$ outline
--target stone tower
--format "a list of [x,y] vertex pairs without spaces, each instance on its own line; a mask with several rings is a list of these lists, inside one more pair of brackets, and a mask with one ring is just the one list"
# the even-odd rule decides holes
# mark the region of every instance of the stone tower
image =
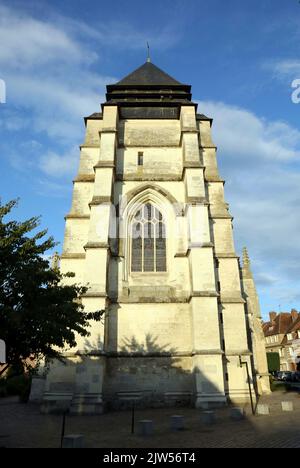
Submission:
[[245,299],[244,289],[254,291],[253,277],[250,284],[246,264],[242,280],[233,241],[232,219],[224,198],[224,182],[219,175],[216,158],[216,147],[211,138],[212,119],[197,113],[197,104],[191,101],[191,86],[179,82],[148,61],[116,84],[107,86],[106,102],[102,104],[102,111],[85,118],[86,136],[80,152],[79,172],[75,178],[71,210],[67,216],[63,251],[60,266],[62,272],[74,271],[76,282],[90,286],[82,301],[87,311],[106,309],[105,322],[91,324],[89,341],[78,338],[77,349],[65,351],[67,365],[53,363],[47,378],[43,407],[48,411],[69,400],[72,412],[101,412],[104,406],[122,408],[134,399],[144,406],[192,404],[198,407],[224,404],[229,401],[247,401],[250,397],[245,367],[240,367],[240,357],[250,365],[253,396],[258,389],[255,373],[265,375],[263,343],[256,345],[255,336],[260,333],[257,327],[250,328],[249,317],[257,307],[255,291],[250,293],[251,301]]

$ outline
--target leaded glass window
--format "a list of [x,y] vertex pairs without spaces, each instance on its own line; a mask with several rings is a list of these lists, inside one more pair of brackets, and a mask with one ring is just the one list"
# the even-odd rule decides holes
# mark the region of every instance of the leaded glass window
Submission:
[[131,272],[162,272],[166,271],[166,239],[165,224],[161,212],[151,204],[148,203],[141,206],[134,217],[132,222],[131,235]]

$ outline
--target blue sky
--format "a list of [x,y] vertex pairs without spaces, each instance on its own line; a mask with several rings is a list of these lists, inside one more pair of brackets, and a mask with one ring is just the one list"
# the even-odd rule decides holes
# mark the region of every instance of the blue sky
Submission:
[[146,41],[150,41],[152,61],[180,81],[192,84],[193,98],[200,103],[198,110],[214,118],[213,135],[217,146],[220,172],[226,180],[225,194],[234,218],[234,235],[238,253],[247,244],[256,279],[263,315],[272,309],[288,310],[292,307],[299,308],[300,294],[299,286],[300,262],[299,234],[300,230],[300,131],[299,127],[300,105],[291,102],[292,81],[300,78],[300,4],[298,0],[226,0],[203,0],[101,1],[75,0],[29,1],[0,1],[0,79],[5,80],[7,88],[6,104],[0,104],[0,145],[1,195],[3,202],[20,196],[17,217],[22,218],[42,214],[42,224],[59,241],[63,240],[64,216],[70,208],[73,176],[76,172],[79,154],[78,145],[83,142],[84,128],[82,117],[98,111],[105,92],[105,85],[121,78],[142,64],[146,57]]

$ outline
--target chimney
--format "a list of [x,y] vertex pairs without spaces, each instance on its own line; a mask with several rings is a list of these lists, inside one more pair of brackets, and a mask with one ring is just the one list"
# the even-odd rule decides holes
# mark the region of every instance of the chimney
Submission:
[[291,311],[291,315],[293,322],[294,322],[298,319],[299,315],[298,311],[296,309],[292,309]]
[[269,312],[270,321],[273,322],[274,322],[275,318],[276,320],[277,313],[273,311],[271,312]]

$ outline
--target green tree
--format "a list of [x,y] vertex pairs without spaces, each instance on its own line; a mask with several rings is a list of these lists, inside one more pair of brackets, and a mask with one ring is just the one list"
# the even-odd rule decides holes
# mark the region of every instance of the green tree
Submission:
[[88,289],[77,284],[67,285],[62,283],[63,277],[73,277],[72,272],[63,276],[57,268],[51,268],[48,261],[45,257],[45,253],[56,245],[52,237],[45,238],[48,230],[38,230],[40,223],[40,217],[34,217],[23,222],[11,220],[4,222],[4,218],[16,207],[17,201],[13,200],[4,205],[0,204],[0,338],[5,341],[7,350],[6,367],[1,370],[0,375],[10,366],[17,367],[21,365],[31,369],[44,358],[48,361],[54,358],[62,359],[62,353],[58,350],[64,347],[71,348],[76,346],[75,333],[85,337],[90,335],[88,328],[90,320],[100,321],[105,311],[85,312],[80,298]]

